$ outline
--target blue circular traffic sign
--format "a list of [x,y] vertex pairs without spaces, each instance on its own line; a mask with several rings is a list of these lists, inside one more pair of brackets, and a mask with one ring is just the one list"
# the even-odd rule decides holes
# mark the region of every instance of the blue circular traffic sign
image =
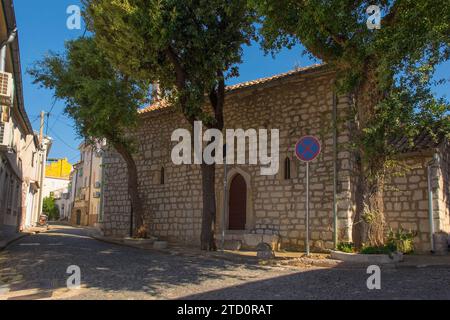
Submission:
[[301,138],[296,145],[295,151],[298,159],[305,162],[309,162],[312,161],[317,158],[321,151],[321,145],[319,141],[316,137],[310,136],[306,136],[302,138]]

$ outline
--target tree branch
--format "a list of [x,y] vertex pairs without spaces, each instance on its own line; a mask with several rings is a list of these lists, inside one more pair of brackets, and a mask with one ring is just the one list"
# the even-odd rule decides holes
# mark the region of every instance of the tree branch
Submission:
[[224,119],[223,112],[225,97],[225,81],[222,70],[218,70],[217,73],[218,80],[218,84],[212,88],[209,96],[212,108],[214,112],[215,118],[215,123],[214,128],[217,129],[222,130],[224,126]]
[[182,91],[185,89],[186,85],[186,74],[184,69],[181,64],[177,55],[174,51],[172,47],[169,46],[166,50],[165,53],[169,60],[173,65],[175,69],[176,77],[176,81],[177,89]]

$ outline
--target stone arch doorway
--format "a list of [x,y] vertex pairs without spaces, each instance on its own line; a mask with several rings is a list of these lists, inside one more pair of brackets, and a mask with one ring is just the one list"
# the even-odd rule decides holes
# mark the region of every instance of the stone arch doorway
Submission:
[[233,178],[231,182],[229,194],[229,203],[228,230],[245,230],[247,222],[247,184],[243,176],[237,173]]

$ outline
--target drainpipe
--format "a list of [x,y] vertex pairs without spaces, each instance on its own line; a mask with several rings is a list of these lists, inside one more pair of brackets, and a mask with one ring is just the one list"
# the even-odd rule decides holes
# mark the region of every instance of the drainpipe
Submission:
[[223,148],[224,166],[224,171],[223,184],[224,188],[223,195],[223,202],[221,228],[221,250],[224,251],[225,239],[225,232],[226,224],[225,222],[226,216],[228,209],[228,194],[227,177],[228,173],[227,156],[227,147],[225,144]]
[[104,175],[104,171],[103,158],[102,160],[102,164],[100,165],[101,183],[101,191],[100,206],[100,210],[98,220],[99,223],[103,222],[104,212],[104,180],[105,182]]
[[434,238],[433,240],[433,235],[435,231],[434,224],[434,215],[433,200],[432,181],[431,177],[432,171],[431,173],[432,168],[431,168],[433,163],[439,161],[439,158],[437,152],[433,157],[433,158],[428,164],[427,169],[428,191],[428,212],[429,216],[430,236],[431,252],[434,253],[435,249]]
[[0,71],[4,72],[6,68],[6,52],[8,45],[12,43],[15,39],[17,34],[17,28],[15,28],[10,34],[7,40],[5,41],[1,44],[0,55]]
[[338,243],[338,227],[337,204],[337,154],[337,97],[336,93],[333,93],[333,151],[333,225],[334,229],[333,232],[334,248],[337,249]]
[[[74,208],[77,196],[77,190],[78,180],[79,170],[78,165],[77,165],[74,171],[75,173],[75,178],[73,190],[74,190],[73,195],[73,201],[71,205],[72,205],[71,212],[71,216],[72,216],[74,210],[73,210]],[[71,221],[71,217],[70,218]]]

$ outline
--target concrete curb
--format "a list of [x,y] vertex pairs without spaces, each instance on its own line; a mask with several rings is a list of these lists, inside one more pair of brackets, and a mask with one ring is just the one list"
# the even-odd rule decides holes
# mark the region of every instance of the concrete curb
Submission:
[[[339,259],[317,259],[305,257],[297,258],[288,258],[279,257],[267,261],[267,266],[296,267],[299,265],[309,265],[314,267],[329,268],[339,268],[343,267],[356,268],[365,267],[369,264],[378,264],[382,265],[386,268],[390,267],[402,269],[411,268],[424,268],[433,267],[450,268],[450,264],[445,264],[433,262],[429,262],[413,263],[405,261],[401,262],[397,261],[393,261],[389,257],[389,263],[383,263],[383,261],[363,261],[355,262],[343,261]],[[163,250],[159,250],[152,248],[145,248],[141,246],[123,243],[121,241],[90,234],[90,237],[99,241],[116,245],[126,247],[169,255],[189,257],[196,256],[204,258],[240,263],[257,264],[262,261],[255,256],[232,256],[218,252],[214,253],[188,252],[183,252],[179,250],[173,250],[167,249]]]

